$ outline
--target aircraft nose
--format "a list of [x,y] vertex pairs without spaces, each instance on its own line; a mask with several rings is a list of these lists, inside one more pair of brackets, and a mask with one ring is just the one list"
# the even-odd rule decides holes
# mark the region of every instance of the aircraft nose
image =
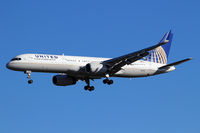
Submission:
[[12,65],[9,61],[6,65],[6,66],[8,69],[12,69]]
[[10,67],[10,63],[7,63],[6,66],[9,70]]

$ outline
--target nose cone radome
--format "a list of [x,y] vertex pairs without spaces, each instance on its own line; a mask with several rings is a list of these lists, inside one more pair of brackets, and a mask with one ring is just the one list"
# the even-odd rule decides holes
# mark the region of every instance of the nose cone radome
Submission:
[[10,63],[7,63],[6,66],[8,69],[11,69],[11,67]]
[[11,70],[15,70],[15,67],[13,63],[10,62],[6,64],[6,67]]

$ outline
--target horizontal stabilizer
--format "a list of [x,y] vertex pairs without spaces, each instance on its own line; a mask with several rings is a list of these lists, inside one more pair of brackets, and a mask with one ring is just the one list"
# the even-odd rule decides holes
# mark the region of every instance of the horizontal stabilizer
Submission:
[[161,67],[158,69],[164,69],[169,67],[178,65],[183,63],[192,59],[193,58],[188,58],[186,59],[172,63]]

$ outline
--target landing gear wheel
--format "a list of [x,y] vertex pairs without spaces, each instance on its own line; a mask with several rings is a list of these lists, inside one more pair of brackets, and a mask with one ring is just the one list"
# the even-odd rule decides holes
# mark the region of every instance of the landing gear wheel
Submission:
[[84,89],[86,90],[93,91],[94,90],[94,86],[85,86]]
[[108,86],[109,85],[113,84],[113,80],[109,80],[108,82]]
[[89,89],[89,91],[93,91],[94,90],[94,86],[91,86]]
[[91,87],[88,86],[84,86],[84,90],[87,90]]
[[113,80],[105,79],[103,81],[104,84],[108,84],[109,85],[113,84]]
[[32,84],[33,82],[33,80],[28,80],[28,84]]
[[105,84],[109,82],[109,79],[104,79],[103,82]]

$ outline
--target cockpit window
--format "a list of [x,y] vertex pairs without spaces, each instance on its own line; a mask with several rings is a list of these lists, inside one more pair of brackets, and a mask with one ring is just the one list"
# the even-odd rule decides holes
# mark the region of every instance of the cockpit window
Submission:
[[11,59],[11,61],[18,61],[22,59],[20,58],[15,58]]

